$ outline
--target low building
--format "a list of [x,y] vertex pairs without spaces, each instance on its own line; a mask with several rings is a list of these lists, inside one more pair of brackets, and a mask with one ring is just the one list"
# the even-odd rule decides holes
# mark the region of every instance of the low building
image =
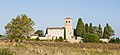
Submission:
[[48,38],[46,37],[39,37],[40,40],[48,40]]
[[49,27],[48,29],[47,27],[46,37],[47,35],[48,39],[56,39],[57,38],[58,39],[60,37],[64,38],[64,27]]
[[82,40],[78,38],[79,39],[75,39],[74,32],[74,28],[72,26],[72,20],[74,19],[67,17],[69,18],[65,18],[64,21],[64,27],[48,27],[46,30],[46,32],[45,37],[39,37],[38,34],[33,34],[31,37],[31,39],[36,39],[38,36],[40,40],[52,40],[59,39],[59,37],[63,37],[61,38],[66,39],[66,41],[73,43],[78,43]]
[[69,41],[73,41],[71,40],[74,36],[74,29],[72,27],[72,20],[74,19],[67,17],[69,18],[65,18],[64,21],[64,27],[50,27],[46,29],[46,35],[45,36],[49,39],[56,39],[57,37],[57,40],[60,36],[61,38],[62,36],[63,40],[66,35],[66,40]]
[[100,41],[107,42],[111,41],[108,39],[100,39]]
[[37,34],[32,34],[31,37],[31,39],[35,39],[40,36]]

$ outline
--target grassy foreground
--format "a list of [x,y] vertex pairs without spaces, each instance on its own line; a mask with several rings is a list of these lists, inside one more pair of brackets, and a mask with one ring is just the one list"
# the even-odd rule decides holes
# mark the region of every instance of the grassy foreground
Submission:
[[91,43],[93,44],[87,43],[81,43],[77,44],[73,43],[59,42],[52,42],[36,41],[26,41],[21,43],[15,42],[10,42],[7,40],[0,40],[0,47],[1,49],[6,48],[10,49],[14,54],[15,55],[120,55],[120,44],[99,44]]

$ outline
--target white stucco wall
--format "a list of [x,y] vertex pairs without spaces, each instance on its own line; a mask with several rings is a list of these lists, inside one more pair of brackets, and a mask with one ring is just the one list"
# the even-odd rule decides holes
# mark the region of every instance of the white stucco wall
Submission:
[[47,35],[48,39],[56,39],[56,37],[59,38],[60,37],[64,38],[64,29],[60,28],[62,29],[57,28],[59,29],[50,29],[46,30],[48,31]]
[[31,36],[31,39],[35,39],[39,36]]
[[40,40],[47,40],[47,37],[39,37]]
[[109,39],[100,39],[100,41],[107,42],[109,42]]

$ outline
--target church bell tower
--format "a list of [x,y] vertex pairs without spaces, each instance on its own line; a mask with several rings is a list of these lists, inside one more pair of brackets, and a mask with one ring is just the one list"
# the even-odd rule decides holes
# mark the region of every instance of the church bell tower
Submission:
[[72,21],[73,21],[72,18],[68,18],[70,17],[64,19],[64,24],[66,31],[66,40],[70,40],[72,38],[73,34]]

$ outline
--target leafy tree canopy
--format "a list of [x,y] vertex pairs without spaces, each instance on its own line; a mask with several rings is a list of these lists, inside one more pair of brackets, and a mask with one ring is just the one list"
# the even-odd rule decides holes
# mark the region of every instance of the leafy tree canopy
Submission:
[[15,18],[11,19],[13,20],[9,22],[11,23],[8,23],[5,27],[7,36],[11,39],[23,39],[31,36],[31,33],[35,30],[33,28],[34,24],[33,20],[26,15],[27,14],[22,14],[21,16],[19,15]]

